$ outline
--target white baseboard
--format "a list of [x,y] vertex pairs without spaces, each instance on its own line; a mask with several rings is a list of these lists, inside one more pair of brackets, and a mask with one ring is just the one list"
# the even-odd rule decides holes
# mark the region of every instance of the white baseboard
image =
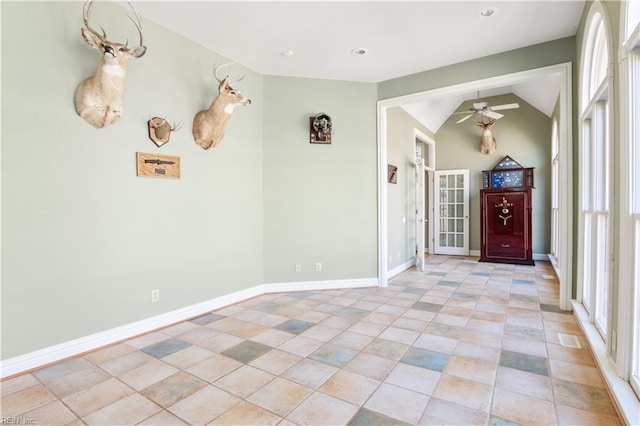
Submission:
[[390,279],[403,272],[415,265],[415,258],[413,258],[408,261],[388,271],[386,275],[387,280]]
[[585,337],[606,385],[619,413],[621,414],[623,423],[630,425],[640,425],[640,402],[629,383],[618,376],[614,363],[607,353],[606,345],[596,328],[590,321],[587,313],[581,303],[572,300],[573,309],[574,315]]
[[101,332],[62,343],[4,360],[0,361],[0,379],[15,375],[75,356],[137,336],[175,324],[254,297],[269,293],[367,287],[378,286],[378,278],[367,278],[369,279],[340,280],[263,284],[172,311]]
[[481,251],[479,250],[469,250],[469,256],[479,257],[481,255]]

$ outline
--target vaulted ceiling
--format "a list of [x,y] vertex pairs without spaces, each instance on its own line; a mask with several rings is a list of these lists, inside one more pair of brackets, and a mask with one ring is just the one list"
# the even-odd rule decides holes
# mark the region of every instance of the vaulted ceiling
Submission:
[[[452,64],[574,35],[584,7],[584,0],[524,1],[313,1],[138,1],[135,6],[142,16],[174,31],[262,74],[369,82],[379,82]],[[557,97],[559,85],[550,78],[480,92],[482,96],[513,92],[548,115]],[[424,124],[434,132],[464,100],[476,99],[477,93],[473,92],[407,106],[407,110],[423,122],[426,110],[432,122]],[[365,51],[364,55],[353,55],[354,50]]]

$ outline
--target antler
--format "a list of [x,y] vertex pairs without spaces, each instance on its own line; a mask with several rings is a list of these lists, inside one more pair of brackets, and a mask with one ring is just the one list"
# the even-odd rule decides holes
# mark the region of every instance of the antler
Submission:
[[486,128],[491,127],[496,121],[496,119],[493,119],[489,118],[489,122],[485,123],[484,120],[484,116],[482,116],[479,120],[478,118],[477,124],[479,127]]
[[134,24],[135,25],[137,30],[138,30],[140,42],[139,41],[139,46],[144,46],[143,38],[142,23],[141,18],[138,12],[131,3],[132,2],[128,2],[128,3],[135,15],[136,19],[134,22],[134,19],[130,17],[129,18]]
[[89,0],[84,4],[83,9],[83,18],[85,27],[91,32],[98,37],[102,39],[106,39],[107,37],[104,28],[100,27],[102,31],[102,36],[94,29],[90,26],[89,21],[93,5],[93,0]]
[[[94,0],[89,0],[84,4],[83,9],[83,18],[85,27],[91,32],[95,35],[102,39],[107,39],[106,31],[101,27],[99,28],[103,31],[101,36],[96,30],[92,28],[89,22],[90,16],[93,8]],[[139,13],[129,1],[128,3],[135,15],[136,19],[135,20],[129,16],[129,18],[135,26],[139,34],[140,42],[139,46],[143,46],[143,35],[141,18]],[[125,44],[126,47],[128,45],[128,41]]]
[[[218,72],[221,68],[229,66],[235,63],[236,62],[228,62],[230,63],[223,64],[216,66],[214,63],[214,76],[218,82],[219,83],[223,83],[221,82],[225,79],[223,77],[222,79],[218,76]],[[241,75],[238,79],[232,82],[230,80],[229,84],[233,84],[237,83],[241,81],[246,77]],[[229,74],[227,74],[227,79],[229,76]]]

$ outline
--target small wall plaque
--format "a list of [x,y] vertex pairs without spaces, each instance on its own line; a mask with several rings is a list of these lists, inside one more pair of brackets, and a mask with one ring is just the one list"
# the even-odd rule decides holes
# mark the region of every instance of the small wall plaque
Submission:
[[136,154],[137,164],[137,176],[142,176],[166,178],[180,178],[180,157],[148,153],[137,152]]
[[388,164],[388,183],[397,184],[397,173],[398,167],[394,165]]

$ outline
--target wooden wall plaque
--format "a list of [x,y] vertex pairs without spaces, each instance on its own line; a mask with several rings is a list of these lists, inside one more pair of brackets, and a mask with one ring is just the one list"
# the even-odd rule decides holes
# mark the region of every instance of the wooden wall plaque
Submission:
[[174,156],[136,152],[137,172],[137,176],[142,176],[166,178],[180,178],[180,157]]

